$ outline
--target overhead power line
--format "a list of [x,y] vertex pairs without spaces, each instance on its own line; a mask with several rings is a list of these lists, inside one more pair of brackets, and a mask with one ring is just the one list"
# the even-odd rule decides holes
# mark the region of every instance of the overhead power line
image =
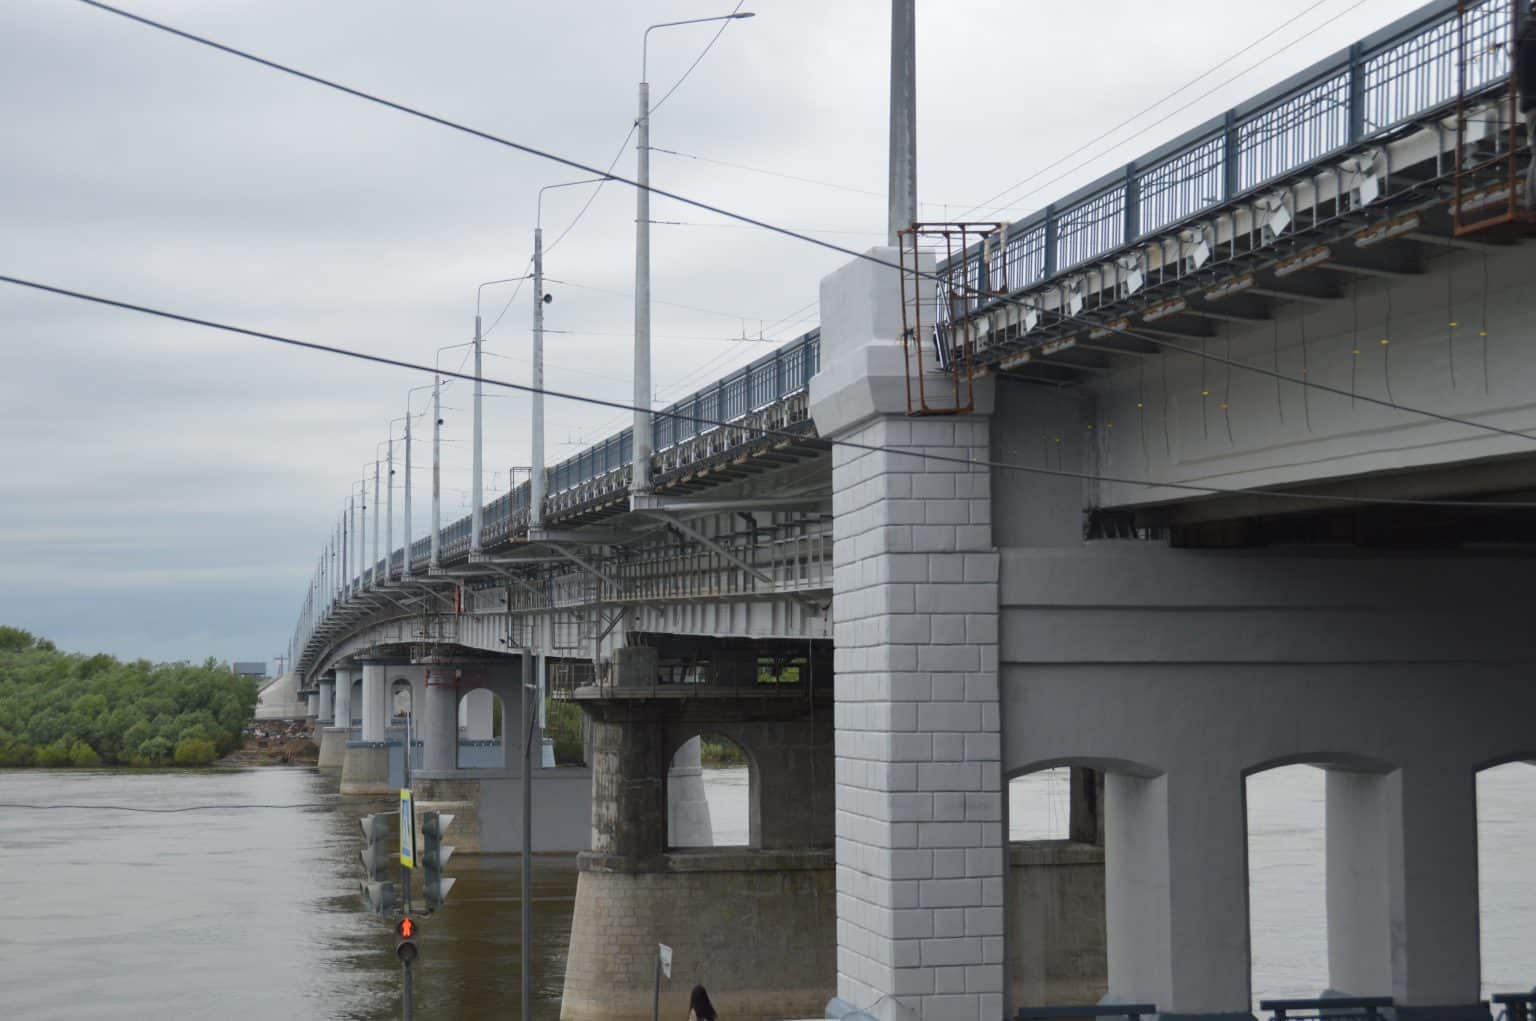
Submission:
[[[931,461],[1030,474],[1210,495],[1254,497],[1261,496],[1290,501],[1355,506],[1378,506],[1385,505],[1483,510],[1536,510],[1536,501],[1428,500],[1359,497],[1289,491],[1263,487],[1245,488],[1222,487],[1165,480],[1150,480],[1028,465],[848,440],[822,438],[830,446],[876,453],[898,454]],[[431,366],[330,344],[285,336],[2,274],[0,281],[41,292],[274,343],[417,372],[449,375]],[[452,373],[455,378],[528,393],[540,393],[548,397],[631,412],[642,410],[633,404],[470,374]],[[747,425],[684,412],[644,409],[656,415],[706,426],[745,429],[759,436],[803,440],[802,434],[787,430]]]
[[[849,257],[901,272],[907,271],[899,265],[866,252],[860,252],[832,242],[653,186],[642,186],[638,182],[620,175],[605,174],[586,164],[441,117],[277,62],[113,6],[98,0],[77,0],[84,4],[144,25],[278,71],[470,136],[637,188],[646,187],[651,193],[718,215]],[[1229,360],[1230,365],[1283,381],[1344,395],[1401,411],[1529,440],[1536,440],[1531,434],[1355,394],[1312,381]],[[1065,320],[1104,329],[1115,334],[1172,348],[1166,341],[1143,336],[1129,330],[1075,316],[1061,316]],[[7,277],[0,277],[5,280],[76,297],[85,297],[77,293]],[[1033,308],[1032,304],[1012,298],[1002,297],[1003,302],[1022,308]],[[922,272],[919,277],[941,283],[938,273]],[[144,311],[150,310],[105,299],[91,299]],[[681,305],[698,311],[741,318],[735,315]],[[405,367],[417,367],[410,363],[378,359]],[[626,410],[640,410],[632,406],[613,404]],[[455,373],[445,374],[457,378],[474,378]],[[1370,0],[1358,0],[1351,10]],[[587,286],[565,282],[566,286]],[[1192,349],[1182,349],[1187,353],[1196,354]],[[348,354],[345,349],[329,349]],[[1215,359],[1214,355],[1196,355]]]

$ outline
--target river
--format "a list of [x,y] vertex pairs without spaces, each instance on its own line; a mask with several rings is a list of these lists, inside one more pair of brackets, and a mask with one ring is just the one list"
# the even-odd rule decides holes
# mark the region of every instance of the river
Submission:
[[[234,808],[159,814],[79,809],[35,811],[0,806],[0,981],[6,1018],[45,1019],[385,1018],[398,1016],[398,979],[388,924],[358,909],[358,817],[372,806],[334,795],[334,781],[304,769],[271,768],[233,771],[0,771],[0,803],[111,805],[164,809],[206,805],[320,805],[312,808]],[[1322,891],[1322,783],[1318,771],[1293,767],[1250,780],[1250,834],[1255,996],[1314,994],[1326,973]],[[515,856],[460,857],[447,870],[458,879],[447,910],[423,922],[415,1001],[421,1018],[515,1017],[519,983],[518,863]],[[1485,985],[1498,990],[1529,988],[1536,970],[1528,924],[1536,910],[1536,768],[1514,765],[1486,773],[1479,784]],[[534,875],[536,1020],[556,1021],[576,877],[572,856],[539,856]],[[1054,835],[1065,823],[1065,788],[1057,777],[1040,775],[1012,785],[1011,814],[1015,838]],[[720,844],[746,839],[745,770],[709,770],[705,780]]]

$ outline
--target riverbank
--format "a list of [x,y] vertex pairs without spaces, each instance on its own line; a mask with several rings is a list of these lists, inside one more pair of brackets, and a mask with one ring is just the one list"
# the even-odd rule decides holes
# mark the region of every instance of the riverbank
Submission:
[[241,746],[214,764],[223,767],[250,767],[284,765],[317,766],[319,749],[312,735],[310,725],[305,721],[264,720],[250,722],[243,731]]

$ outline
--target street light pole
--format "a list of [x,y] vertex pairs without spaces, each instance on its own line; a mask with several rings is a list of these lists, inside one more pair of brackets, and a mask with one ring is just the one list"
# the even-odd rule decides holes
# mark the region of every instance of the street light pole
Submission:
[[637,147],[635,328],[633,401],[635,408],[632,432],[632,461],[631,494],[639,496],[650,492],[650,459],[652,443],[651,386],[651,318],[649,134],[649,88],[647,80],[647,46],[650,32],[660,28],[754,17],[753,12],[734,12],[724,15],[655,24],[646,28],[642,40],[642,75],[638,90]]
[[433,423],[432,470],[432,499],[430,553],[429,570],[440,567],[440,512],[441,490],[440,449],[442,422],[440,400],[440,378],[434,368],[434,379],[432,389]]
[[546,484],[544,459],[543,350],[543,309],[546,302],[543,286],[542,200],[545,191],[555,189],[602,182],[608,178],[589,178],[546,186],[539,189],[536,204],[536,226],[534,234],[533,273],[534,288],[533,315],[531,422],[531,463],[529,524],[530,531],[542,528]]
[[379,578],[380,512],[380,464],[377,458],[377,447],[374,463],[374,522],[372,556],[372,563],[370,571],[370,577],[371,587],[378,588]]
[[472,508],[471,519],[471,536],[470,553],[480,553],[483,520],[482,505],[482,342],[481,316],[476,312],[473,344],[474,356],[473,409],[473,443],[471,497]]

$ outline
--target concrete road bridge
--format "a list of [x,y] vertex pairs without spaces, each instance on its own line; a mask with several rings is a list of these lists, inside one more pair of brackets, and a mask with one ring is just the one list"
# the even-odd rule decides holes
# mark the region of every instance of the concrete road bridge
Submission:
[[[1521,185],[1530,150],[1510,86],[1513,3],[1434,3],[1016,224],[921,225],[823,281],[820,328],[658,415],[650,486],[633,488],[624,433],[551,469],[541,523],[530,525],[528,485],[404,549],[369,557],[361,522],[337,539],[347,568],[316,576],[291,651],[345,789],[388,784],[390,686],[401,680],[423,710],[423,773],[443,800],[476,801],[487,850],[515,844],[515,792],[490,787],[535,768],[540,829],[585,852],[566,985],[567,1017],[631,1018],[648,1014],[652,944],[677,943],[733,1017],[819,1013],[828,996],[882,1018],[989,1021],[1041,1003],[1139,1003],[1166,1015],[1251,1015],[1246,779],[1301,762],[1327,770],[1327,967],[1315,987],[1389,1002],[1401,1019],[1488,1019],[1481,982],[1475,782],[1480,770],[1536,757],[1532,571],[1536,564],[1536,267]],[[586,767],[469,759],[456,705],[486,688],[510,697],[526,679],[586,711]],[[753,779],[749,847],[700,849],[695,735],[725,733],[746,750]],[[1007,783],[1062,766],[1073,770],[1072,842],[1010,845]],[[513,697],[501,724],[521,733]]]

